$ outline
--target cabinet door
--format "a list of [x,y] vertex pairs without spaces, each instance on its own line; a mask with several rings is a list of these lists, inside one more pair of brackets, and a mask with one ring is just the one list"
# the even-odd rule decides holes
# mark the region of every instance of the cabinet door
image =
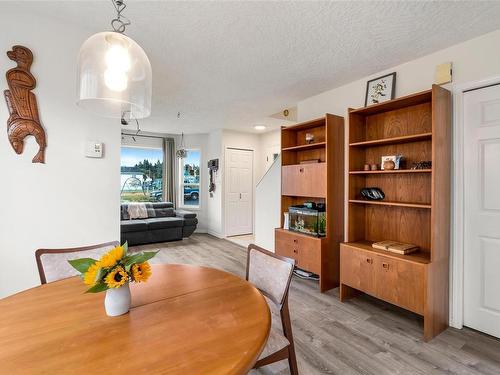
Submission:
[[321,273],[321,240],[317,238],[308,237],[304,236],[297,236],[298,262],[298,267],[320,275]]
[[374,284],[374,257],[370,254],[362,251],[358,251],[350,247],[340,244],[340,282],[351,287],[365,292],[369,294],[375,295],[376,292]]
[[404,261],[395,260],[381,256],[376,256],[374,260],[376,294],[379,298],[419,314],[423,315],[424,310],[425,282],[425,265]]
[[317,197],[326,197],[327,186],[327,182],[326,163],[318,163],[314,164],[307,164],[303,165],[303,170],[299,169],[299,173],[305,175],[302,177],[305,183],[307,190],[306,196]]
[[282,182],[282,195],[300,195],[296,193],[300,190],[298,189],[299,181],[299,177],[298,173],[299,169],[297,165],[291,165],[287,166],[283,166],[282,169],[281,184]]
[[321,198],[326,196],[326,181],[327,177],[326,170],[326,163],[316,163],[314,164],[293,165],[283,166],[282,169],[282,194],[292,196],[317,197]]
[[275,233],[275,248],[276,254],[281,256],[288,257],[294,259],[298,262],[298,249],[297,242],[298,242],[293,233],[289,233],[278,229]]

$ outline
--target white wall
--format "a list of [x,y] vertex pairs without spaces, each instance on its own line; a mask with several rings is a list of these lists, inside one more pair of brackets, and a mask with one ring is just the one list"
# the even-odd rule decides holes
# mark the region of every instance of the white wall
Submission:
[[[33,138],[27,139],[24,152],[20,157],[12,149],[6,136],[6,121],[9,115],[3,99],[0,104],[0,126],[4,127],[0,134],[0,163],[4,180],[0,185],[0,249],[3,268],[0,274],[0,298],[16,292],[40,284],[34,254],[37,248],[75,247],[119,239],[119,184],[120,126],[118,121],[103,119],[82,111],[75,105],[76,81],[76,63],[79,46],[92,33],[84,30],[75,30],[75,24],[64,24],[23,14],[15,14],[9,9],[3,9],[0,15],[0,62],[2,78],[6,70],[16,65],[5,54],[14,44],[22,44],[31,49],[34,55],[32,71],[37,80],[36,94],[38,101],[40,117],[47,134],[46,165],[32,164],[31,160],[38,149]],[[104,159],[92,159],[83,157],[83,145],[86,140],[96,140],[104,143]],[[8,87],[3,77],[0,81],[2,90]]]
[[222,184],[223,180],[222,176],[222,172],[224,168],[223,162],[222,141],[222,130],[211,131],[208,136],[207,145],[207,160],[215,159],[219,159],[219,170],[216,174],[215,179],[216,189],[212,196],[208,196],[207,201],[207,232],[218,237],[224,237],[224,231],[222,219],[222,201],[223,193],[222,195],[223,188]]
[[281,153],[281,130],[275,130],[273,131],[267,132],[259,135],[260,151],[258,155],[256,155],[256,161],[259,165],[259,169],[261,173],[259,180],[262,178],[272,164],[274,159],[272,157],[273,153]]
[[281,157],[278,157],[256,187],[255,198],[255,243],[264,248],[271,251],[275,251],[275,233],[274,229],[280,227],[281,221],[280,213],[281,197]]

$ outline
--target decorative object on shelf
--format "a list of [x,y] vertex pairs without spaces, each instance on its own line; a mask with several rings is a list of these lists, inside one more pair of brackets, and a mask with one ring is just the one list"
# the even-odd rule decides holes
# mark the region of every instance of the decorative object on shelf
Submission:
[[320,159],[307,159],[309,160],[304,160],[300,161],[299,165],[300,164],[310,164],[319,163],[320,161]]
[[378,169],[378,165],[376,164],[371,164],[370,167],[371,171],[377,171]]
[[415,245],[411,244],[402,243],[402,242],[386,240],[387,241],[382,241],[373,243],[372,246],[373,248],[387,251],[403,255],[412,253],[418,251],[419,247]]
[[403,158],[402,155],[391,155],[389,156],[382,156],[381,159],[381,170],[399,170],[401,166],[401,162]]
[[213,193],[214,193],[216,188],[215,181],[215,174],[218,170],[219,164],[219,159],[213,159],[208,161],[209,175],[209,181],[210,179],[209,186],[209,192],[211,197],[213,197]]
[[314,134],[310,133],[306,133],[305,138],[307,144],[311,144],[314,143]]
[[369,81],[367,83],[365,99],[365,107],[369,105],[381,103],[390,100],[394,99],[395,92],[396,76],[396,72],[376,78]]
[[45,163],[46,135],[40,121],[36,96],[32,91],[36,86],[36,79],[29,70],[33,61],[33,54],[29,48],[19,45],[14,45],[12,50],[7,52],[7,56],[13,61],[17,63],[16,67],[9,69],[6,73],[6,77],[9,89],[4,91],[4,95],[10,116],[7,121],[7,130],[9,142],[16,153],[21,154],[24,148],[24,139],[30,135],[34,137],[39,147],[39,150],[32,160],[33,163]]
[[283,229],[288,230],[289,230],[290,226],[289,228],[290,219],[289,212],[285,212],[283,213],[284,215],[284,220]]
[[421,162],[417,162],[413,163],[411,169],[415,170],[424,169],[431,169],[432,167],[432,161],[419,161]]
[[132,23],[122,13],[126,7],[125,3],[121,0],[111,0],[118,16],[110,22],[114,31],[100,32],[87,39],[80,48],[78,61],[77,96],[77,104],[81,107],[104,117],[121,118],[126,111],[133,114],[135,118],[144,118],[151,115],[152,75],[150,62],[144,50],[133,40],[124,34],[126,27]]
[[187,157],[187,151],[184,144],[183,132],[181,135],[181,143],[179,148],[176,152],[176,157],[180,159]]
[[369,200],[383,200],[385,197],[385,195],[381,189],[377,187],[367,187],[369,188],[365,188],[361,189],[360,193],[363,198]]
[[108,316],[116,316],[124,314],[130,310],[130,297],[129,282],[146,282],[151,275],[151,268],[148,261],[155,256],[158,252],[145,252],[128,254],[128,245],[126,242],[124,245],[116,247],[105,254],[98,260],[87,258],[76,259],[68,261],[70,265],[80,272],[84,283],[90,287],[86,293],[95,293],[106,291],[105,304],[105,309]]
[[364,171],[370,171],[370,164],[364,164]]

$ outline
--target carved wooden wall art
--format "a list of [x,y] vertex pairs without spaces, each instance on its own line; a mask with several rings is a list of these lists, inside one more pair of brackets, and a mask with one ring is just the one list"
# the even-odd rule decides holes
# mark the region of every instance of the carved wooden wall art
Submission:
[[9,140],[15,152],[20,155],[23,151],[25,138],[30,135],[34,137],[39,146],[39,150],[31,162],[36,163],[45,163],[46,135],[39,118],[37,102],[35,94],[31,92],[36,86],[36,80],[29,70],[33,61],[33,55],[30,49],[16,44],[7,54],[9,58],[17,63],[17,67],[11,69],[7,71],[6,76],[9,89],[4,91],[4,94],[10,115],[7,121],[7,131]]

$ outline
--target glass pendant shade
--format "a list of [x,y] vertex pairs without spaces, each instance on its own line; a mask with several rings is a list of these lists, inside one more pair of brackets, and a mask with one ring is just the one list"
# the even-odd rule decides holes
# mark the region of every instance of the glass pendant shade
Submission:
[[101,32],[92,36],[85,41],[80,50],[78,62],[77,103],[80,107],[104,117],[117,118],[132,114],[137,119],[148,117],[151,113],[152,77],[151,65],[145,52],[134,40],[118,32]]

